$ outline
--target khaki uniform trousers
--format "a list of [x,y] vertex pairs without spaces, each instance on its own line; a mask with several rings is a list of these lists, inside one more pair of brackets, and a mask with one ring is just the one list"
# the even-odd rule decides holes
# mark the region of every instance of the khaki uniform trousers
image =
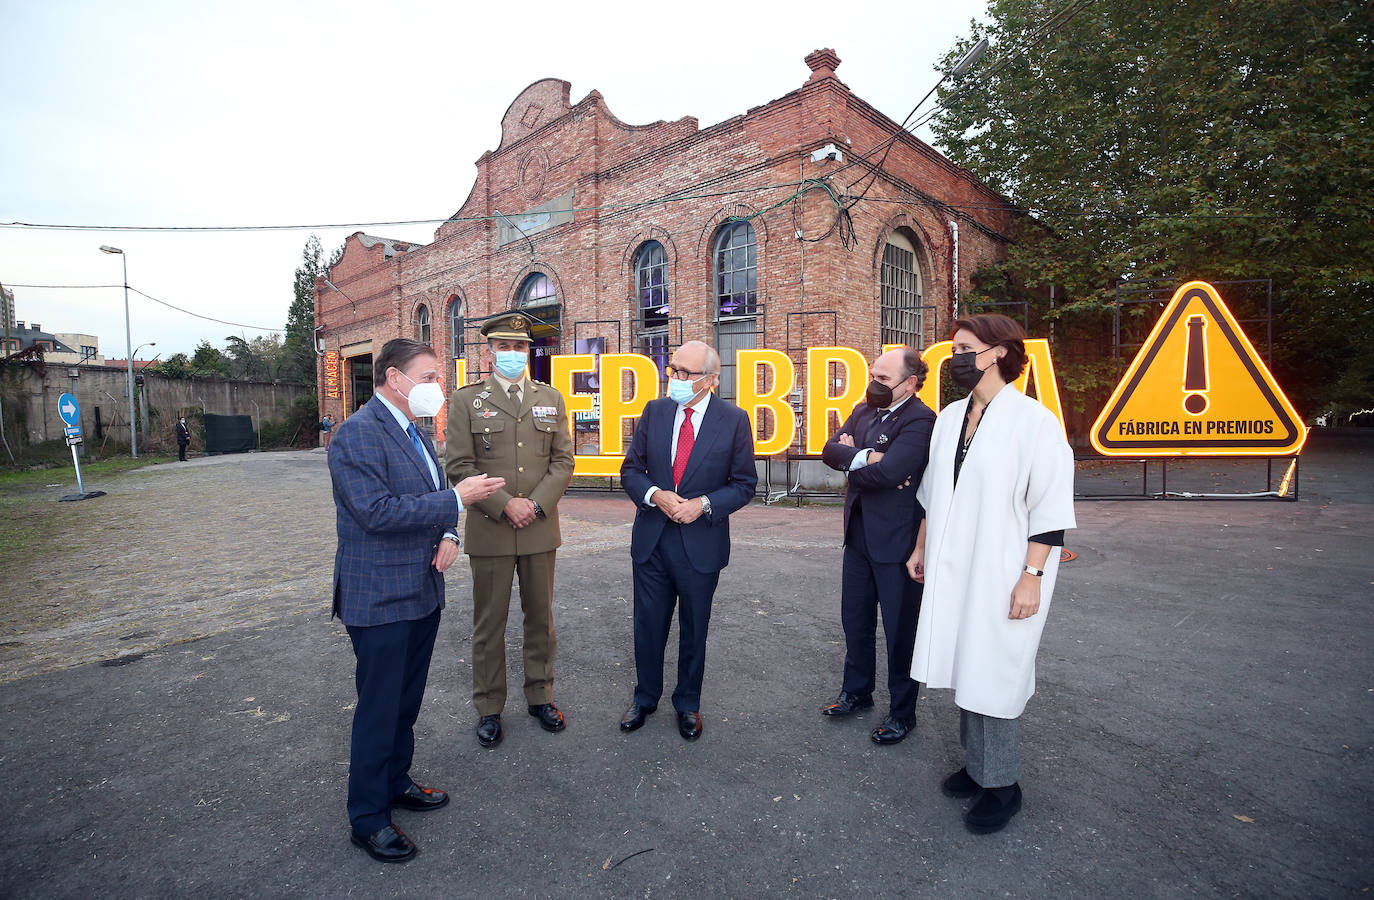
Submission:
[[511,599],[512,577],[518,577],[523,624],[524,691],[527,705],[540,705],[552,702],[553,673],[557,642],[553,623],[552,606],[556,549],[547,552],[515,556],[469,556],[473,580],[473,702],[478,714],[483,716],[502,713],[507,697],[505,635]]

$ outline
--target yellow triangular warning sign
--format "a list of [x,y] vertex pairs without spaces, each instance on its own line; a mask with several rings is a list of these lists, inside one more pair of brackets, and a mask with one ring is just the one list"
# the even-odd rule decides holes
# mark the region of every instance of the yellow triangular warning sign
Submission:
[[1197,281],[1180,286],[1091,429],[1090,438],[1097,451],[1108,456],[1277,455],[1297,454],[1307,438],[1300,418],[1214,288],[1208,283]]

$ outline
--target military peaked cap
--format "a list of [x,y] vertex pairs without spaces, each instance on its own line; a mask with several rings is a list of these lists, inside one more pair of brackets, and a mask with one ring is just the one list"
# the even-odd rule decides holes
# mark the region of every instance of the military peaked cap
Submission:
[[484,323],[481,328],[482,335],[489,339],[504,339],[509,340],[532,341],[531,332],[534,323],[531,318],[522,313],[516,311],[496,316]]

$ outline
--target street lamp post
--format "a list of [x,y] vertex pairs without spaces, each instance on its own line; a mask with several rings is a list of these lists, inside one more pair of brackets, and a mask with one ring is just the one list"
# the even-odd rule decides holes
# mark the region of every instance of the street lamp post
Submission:
[[123,281],[126,324],[126,347],[128,352],[127,367],[127,387],[129,410],[129,424],[131,435],[131,455],[135,460],[138,456],[137,449],[137,427],[134,414],[133,346],[131,340],[131,333],[129,311],[127,274],[127,257],[122,249],[102,244],[99,248],[101,252],[120,255],[123,265]]

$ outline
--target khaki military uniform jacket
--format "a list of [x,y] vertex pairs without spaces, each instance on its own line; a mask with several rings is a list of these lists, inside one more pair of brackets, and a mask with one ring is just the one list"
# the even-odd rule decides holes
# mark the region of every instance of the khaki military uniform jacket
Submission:
[[[457,389],[450,400],[446,431],[445,469],[452,483],[480,473],[505,478],[505,488],[467,509],[463,550],[471,556],[506,556],[548,552],[561,545],[557,505],[570,482],[575,461],[563,394],[549,385],[525,379],[520,410],[514,409],[510,398],[493,376],[484,381]],[[514,529],[502,515],[506,504],[513,497],[531,498],[545,513],[523,529]]]

